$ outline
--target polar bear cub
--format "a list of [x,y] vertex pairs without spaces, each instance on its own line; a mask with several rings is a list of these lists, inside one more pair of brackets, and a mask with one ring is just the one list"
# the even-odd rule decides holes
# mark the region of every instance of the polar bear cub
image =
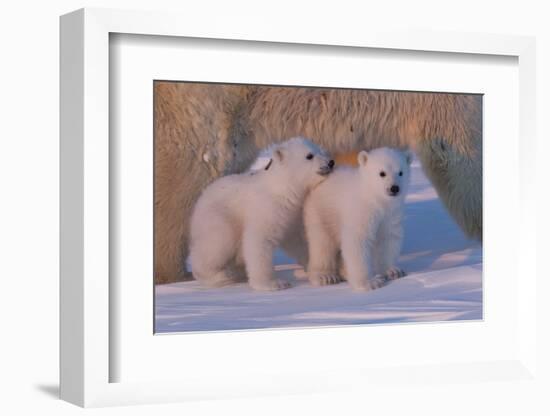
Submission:
[[309,250],[308,277],[312,284],[319,285],[337,283],[342,280],[339,272],[342,260],[348,283],[356,290],[369,290],[377,288],[384,284],[387,279],[393,279],[403,276],[404,272],[398,268],[396,264],[401,248],[403,233],[401,222],[403,213],[404,198],[408,189],[410,165],[412,158],[411,153],[387,148],[379,148],[369,152],[363,151],[358,154],[359,167],[355,168],[338,168],[307,197],[304,209],[304,222]]
[[231,175],[216,180],[205,189],[195,205],[191,220],[190,260],[194,277],[207,286],[220,286],[243,280],[247,277],[251,288],[258,290],[277,290],[289,287],[289,283],[273,276],[272,256],[274,250],[288,233],[289,227],[297,221],[302,214],[304,200],[309,191],[324,180],[333,169],[334,163],[321,149],[307,139],[298,137],[271,147],[258,158],[262,164],[261,168],[256,167],[244,173]]

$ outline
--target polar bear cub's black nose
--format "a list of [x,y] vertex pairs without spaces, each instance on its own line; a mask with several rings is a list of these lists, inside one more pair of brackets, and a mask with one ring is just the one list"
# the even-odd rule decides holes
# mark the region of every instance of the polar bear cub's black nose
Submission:
[[391,193],[395,195],[396,194],[398,193],[400,188],[396,185],[392,185],[390,189]]
[[328,163],[328,166],[331,168],[333,168],[335,164],[335,161],[334,160],[330,160]]

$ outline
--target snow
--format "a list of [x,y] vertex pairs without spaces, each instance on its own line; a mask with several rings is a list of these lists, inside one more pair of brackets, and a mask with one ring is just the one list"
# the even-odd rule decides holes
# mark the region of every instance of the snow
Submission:
[[275,292],[254,292],[245,283],[217,289],[202,288],[196,281],[157,285],[155,293],[155,333],[174,332],[329,326],[356,324],[369,324],[461,320],[478,320],[482,318],[482,248],[478,242],[468,240],[447,213],[433,188],[422,172],[419,162],[415,160],[412,165],[411,184],[406,202],[405,226],[405,238],[399,264],[407,273],[406,277],[391,282],[382,288],[369,292],[353,292],[346,283],[322,287],[313,287],[303,278],[298,278],[301,268],[281,251],[275,252],[274,269],[276,274],[293,282],[293,288]]

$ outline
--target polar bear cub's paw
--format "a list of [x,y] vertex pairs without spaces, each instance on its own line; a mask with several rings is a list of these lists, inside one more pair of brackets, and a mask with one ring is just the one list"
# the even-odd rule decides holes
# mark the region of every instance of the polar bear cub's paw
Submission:
[[385,272],[385,276],[386,274],[388,280],[393,280],[406,276],[406,274],[404,270],[394,266],[395,267],[391,267]]
[[371,278],[366,279],[358,284],[359,285],[352,286],[354,290],[359,291],[370,291],[381,288],[387,284],[388,278],[384,275],[379,274]]
[[308,276],[310,281],[313,286],[322,286],[336,284],[342,282],[343,280],[338,274],[334,273],[312,273]]
[[250,282],[251,287],[255,290],[264,291],[274,291],[286,289],[290,288],[292,286],[290,282],[284,279],[276,278],[271,279],[260,282]]

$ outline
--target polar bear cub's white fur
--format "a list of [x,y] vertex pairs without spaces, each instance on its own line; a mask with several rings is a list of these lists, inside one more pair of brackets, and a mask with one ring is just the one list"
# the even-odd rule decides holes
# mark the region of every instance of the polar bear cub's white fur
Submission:
[[300,218],[305,197],[311,189],[323,181],[332,170],[334,163],[320,148],[304,138],[294,138],[270,148],[261,154],[253,169],[241,174],[230,175],[216,180],[205,189],[195,205],[191,220],[190,260],[194,277],[207,286],[221,286],[247,278],[251,287],[258,290],[275,290],[289,287],[289,282],[274,278],[272,262],[273,251],[288,233],[290,226]]
[[401,277],[405,273],[396,266],[401,247],[403,235],[401,222],[403,213],[404,197],[408,189],[411,154],[388,148],[379,148],[369,152],[363,151],[358,154],[359,167],[355,168],[338,168],[307,197],[304,210],[304,221],[309,250],[308,277],[313,285],[322,285],[340,282],[340,257],[343,262],[345,277],[354,290],[370,290],[382,286],[387,279]]

